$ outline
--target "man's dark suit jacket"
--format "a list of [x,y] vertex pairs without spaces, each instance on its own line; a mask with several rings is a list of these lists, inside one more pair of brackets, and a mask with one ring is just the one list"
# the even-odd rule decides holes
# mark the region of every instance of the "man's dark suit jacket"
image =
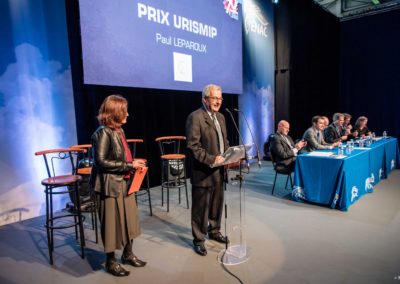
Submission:
[[[220,155],[219,150],[218,134],[214,123],[204,107],[203,107],[189,114],[186,123],[186,130],[188,154],[188,159],[192,167],[191,177],[190,175],[192,185],[199,187],[210,187],[221,181],[223,177],[223,167],[212,168],[209,166],[214,163],[216,156]],[[229,147],[227,137],[226,125],[224,116],[218,112],[216,116],[221,128],[223,136],[225,150]]]
[[275,133],[271,138],[270,150],[272,153],[276,163],[279,165],[289,166],[295,161],[296,157],[296,156],[292,149],[294,147],[294,143],[291,137],[289,136],[285,136],[288,140],[290,144],[290,147],[289,145],[284,138],[282,134],[278,133]]
[[333,123],[332,122],[324,131],[324,138],[327,143],[334,143],[340,141],[341,141],[342,132],[341,129],[339,134],[336,129],[336,125]]

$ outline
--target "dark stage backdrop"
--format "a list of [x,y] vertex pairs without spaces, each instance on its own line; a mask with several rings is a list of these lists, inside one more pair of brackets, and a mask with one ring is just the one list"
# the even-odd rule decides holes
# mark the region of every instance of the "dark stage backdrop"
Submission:
[[355,118],[363,114],[369,118],[368,125],[371,130],[376,132],[376,135],[382,135],[382,131],[386,130],[390,136],[394,136],[400,139],[400,20],[400,9],[385,13],[366,17],[341,23],[341,38],[340,101],[341,108],[349,110]]
[[384,13],[342,22],[309,0],[299,0],[295,1],[281,0],[275,9],[276,62],[275,79],[276,91],[275,104],[276,122],[282,119],[288,119],[291,123],[291,135],[295,138],[300,138],[307,127],[311,126],[311,117],[317,114],[326,115],[331,119],[334,112],[346,112],[353,115],[353,125],[357,116],[364,115],[369,118],[368,126],[378,135],[382,135],[383,130],[388,131],[389,135],[400,138],[400,113],[398,109],[400,102],[400,9]]
[[[92,86],[84,85],[80,91],[75,91],[75,101],[77,105],[85,106],[86,109],[76,113],[78,143],[90,143],[90,137],[93,132],[98,126],[97,120],[95,118],[98,110],[104,98],[110,94],[117,93],[123,95],[129,102],[129,115],[127,124],[123,127],[126,133],[127,138],[142,138],[145,142],[144,146],[138,148],[138,157],[143,157],[148,158],[151,186],[155,186],[160,184],[161,175],[160,158],[158,146],[155,141],[155,138],[160,136],[181,135],[185,136],[185,124],[187,116],[193,111],[201,106],[201,92],[195,92],[174,91],[166,90],[163,91],[150,89],[119,88],[115,87]],[[226,107],[232,109],[237,107],[237,95],[230,95],[225,94],[222,109]],[[229,117],[225,114],[227,123],[229,139],[233,144],[237,144],[237,136],[233,131],[234,129]],[[183,149],[185,152],[185,144]]]
[[275,7],[276,64],[275,77],[276,92],[275,103],[275,122],[284,119],[291,123],[290,135],[296,139],[301,137],[306,129],[311,125],[311,118],[315,115],[325,115],[331,118],[334,112],[346,112],[346,109],[339,108],[338,92],[339,84],[339,69],[340,31],[339,20],[324,10],[312,1],[308,0],[298,0],[294,1],[282,0]]
[[[105,97],[111,94],[121,94],[129,101],[129,116],[127,124],[123,127],[128,138],[140,138],[145,140],[145,146],[138,148],[138,156],[148,158],[151,186],[159,185],[161,177],[160,157],[158,146],[155,141],[156,136],[185,135],[185,123],[188,115],[201,106],[201,92],[179,91],[138,88],[128,88],[120,87],[87,85],[83,84],[81,53],[81,47],[77,5],[77,1],[67,1],[66,6],[68,18],[68,24],[71,64],[72,71],[76,116],[78,143],[83,144],[90,143],[90,137],[98,126],[96,116],[99,108]],[[223,94],[224,100],[221,110],[237,108],[237,94]],[[225,114],[228,131],[228,138],[231,144],[237,144],[238,138],[229,116]],[[234,113],[236,121],[238,115]]]

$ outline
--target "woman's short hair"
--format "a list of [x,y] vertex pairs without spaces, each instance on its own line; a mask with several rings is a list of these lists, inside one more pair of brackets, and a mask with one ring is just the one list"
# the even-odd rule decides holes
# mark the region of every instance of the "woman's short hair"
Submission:
[[126,99],[120,95],[111,95],[106,97],[100,107],[99,112],[97,118],[100,124],[114,129],[120,127],[127,114],[128,104]]
[[359,117],[358,117],[356,121],[355,126],[358,127],[360,126],[361,122],[366,121],[369,119],[365,116],[361,116]]

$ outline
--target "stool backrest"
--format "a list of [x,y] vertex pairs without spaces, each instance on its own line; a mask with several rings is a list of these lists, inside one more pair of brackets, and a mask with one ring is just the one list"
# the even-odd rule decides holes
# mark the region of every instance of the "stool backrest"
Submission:
[[90,144],[80,144],[78,145],[74,145],[69,148],[74,149],[81,149],[85,150],[85,151],[79,154],[78,157],[77,173],[83,175],[89,175],[91,172],[93,165],[93,158],[92,145]]
[[87,150],[81,154],[85,155],[83,156],[90,159],[91,161],[92,159],[92,149],[91,151],[92,145],[90,144],[77,144],[79,145],[74,145],[69,148],[74,149],[82,149]]
[[[143,143],[144,145],[144,140],[142,139],[138,139],[134,138],[132,139],[126,139],[127,142],[130,148],[133,160],[134,158],[135,160],[137,153],[137,149],[138,143]],[[143,155],[147,156],[146,153]]]
[[38,156],[43,156],[46,168],[47,173],[49,178],[64,174],[76,174],[76,171],[78,163],[78,155],[87,151],[85,149],[69,148],[59,148],[57,149],[50,149],[36,152],[35,155]]
[[183,136],[162,136],[164,137],[159,137],[154,140],[158,142],[161,156],[162,155],[169,154],[179,154],[181,150],[181,142],[184,143],[187,137]]

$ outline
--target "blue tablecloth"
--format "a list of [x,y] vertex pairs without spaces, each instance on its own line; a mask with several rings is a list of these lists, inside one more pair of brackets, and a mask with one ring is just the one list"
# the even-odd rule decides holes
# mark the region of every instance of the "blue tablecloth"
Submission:
[[[398,143],[396,138],[388,138],[374,142],[370,147],[360,148],[355,148],[350,155],[345,154],[345,157],[340,158],[336,155],[328,156],[315,156],[309,153],[298,155],[296,162],[294,181],[293,196],[295,200],[303,200],[319,204],[325,205],[345,211],[356,201],[366,193],[372,192],[374,187],[381,179],[386,178],[393,169],[400,167],[400,159]],[[337,149],[332,150],[320,150],[317,152],[332,152],[337,155]]]

